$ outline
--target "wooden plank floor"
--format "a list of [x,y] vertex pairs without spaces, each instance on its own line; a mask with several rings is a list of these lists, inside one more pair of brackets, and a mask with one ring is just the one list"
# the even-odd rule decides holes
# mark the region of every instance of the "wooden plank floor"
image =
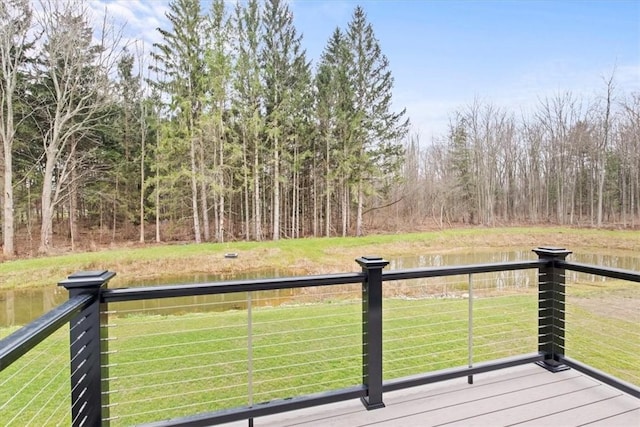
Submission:
[[[552,373],[532,364],[474,376],[474,385],[469,385],[464,378],[384,394],[385,408],[367,411],[358,400],[337,403],[254,419],[254,427],[315,426],[347,427],[368,426],[513,426],[625,426],[640,427],[640,400],[601,383],[574,370]],[[227,424],[228,427],[247,426],[247,421]]]

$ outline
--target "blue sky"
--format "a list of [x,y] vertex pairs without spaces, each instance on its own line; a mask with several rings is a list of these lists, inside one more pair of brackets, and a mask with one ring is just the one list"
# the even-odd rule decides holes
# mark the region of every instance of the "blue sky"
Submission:
[[[616,84],[618,97],[640,89],[640,0],[495,1],[395,0],[290,0],[295,26],[303,35],[303,44],[311,61],[316,63],[328,38],[336,27],[346,28],[356,4],[363,7],[385,54],[389,58],[395,82],[394,103],[396,109],[407,108],[415,132],[419,133],[423,143],[446,134],[449,117],[455,109],[470,103],[476,98],[510,109],[519,114],[535,107],[539,99],[567,91],[593,99],[604,92],[604,79],[616,68]],[[163,16],[169,1],[159,0],[94,0],[91,8],[103,11],[105,4],[116,21],[127,21],[130,35],[152,42],[158,39],[156,27],[168,28]]]

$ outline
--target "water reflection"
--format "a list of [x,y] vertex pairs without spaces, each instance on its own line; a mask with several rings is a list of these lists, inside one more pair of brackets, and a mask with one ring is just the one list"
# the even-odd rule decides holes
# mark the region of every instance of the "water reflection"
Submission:
[[[69,295],[65,289],[53,286],[44,288],[0,291],[0,327],[26,324],[67,300]],[[178,313],[182,311],[222,311],[236,309],[247,309],[246,293],[209,296],[199,296],[118,303],[118,312],[141,312],[159,314]],[[427,267],[436,267],[536,259],[536,255],[530,250],[514,250],[516,251],[456,253],[420,255],[401,257],[390,260],[389,270]],[[171,277],[150,281],[139,281],[120,286],[140,286],[264,278],[291,276],[292,272],[279,270],[262,270],[239,274],[210,275],[200,274],[188,277]],[[569,259],[574,261],[608,267],[640,271],[640,258],[636,257],[592,253],[590,254],[572,254]],[[491,281],[497,290],[508,288],[530,288],[537,283],[536,274],[534,270],[494,272]],[[297,296],[297,290],[278,290],[265,293],[256,293],[254,305],[275,305],[287,303]],[[586,280],[582,274],[581,280],[604,281],[604,277],[589,275]],[[578,273],[569,272],[568,280],[576,280]]]
[[[390,264],[390,269],[398,269],[428,267],[436,267],[497,262],[504,262],[530,260],[537,259],[537,255],[530,250],[518,250],[514,251],[458,253],[417,255],[402,257],[392,260]],[[604,267],[617,268],[632,270],[640,270],[640,257],[614,255],[598,253],[574,253],[569,256],[568,260],[583,263],[596,265]]]
[[[231,310],[246,310],[248,305],[247,292],[212,295],[203,295],[120,302],[110,305],[110,312],[117,313],[118,316],[141,315],[161,315],[209,312],[219,312]],[[272,291],[260,291],[252,293],[252,306],[278,306],[290,302],[296,295],[296,289],[279,289]]]
[[46,312],[56,307],[68,299],[68,292],[64,289],[60,289],[56,287],[46,288],[0,291],[0,327],[26,324]]
[[[0,291],[0,327],[23,325],[28,323],[59,305],[68,300],[68,291],[61,287],[53,286],[27,289]],[[180,312],[178,307],[171,309],[172,306],[195,305],[190,311],[198,311],[198,306],[203,307],[213,304],[220,311],[232,309],[246,308],[246,297],[244,302],[239,302],[234,300],[233,294],[226,295],[198,296],[179,298],[148,300],[120,303],[119,307],[126,311],[140,310],[165,314],[171,310],[175,313]],[[234,275],[228,274],[211,275],[207,274],[197,274],[187,277],[166,277],[154,280],[142,280],[122,284],[117,287],[153,286],[160,285],[186,283],[196,283],[278,277],[287,276],[291,274],[275,269],[253,271]],[[280,292],[283,304],[287,298],[286,292]],[[203,312],[212,310],[202,308]]]
[[[488,263],[496,263],[529,260],[537,259],[537,255],[531,250],[517,250],[513,251],[434,254],[400,257],[390,262],[389,269],[405,269]],[[605,267],[640,271],[640,257],[613,255],[598,253],[576,253],[569,256],[568,260],[577,262]],[[519,269],[518,271],[507,271],[492,273],[498,289],[505,287],[527,287],[537,283],[536,272]],[[576,281],[579,276],[581,280],[594,282],[599,281],[607,281],[606,277],[593,275],[587,275],[575,272],[566,272],[567,280]]]
[[414,255],[402,257],[391,260],[389,269],[403,269],[429,267],[438,267],[486,263],[518,261],[536,259],[536,255],[530,250],[518,250],[514,251],[492,252],[474,252],[418,255]]

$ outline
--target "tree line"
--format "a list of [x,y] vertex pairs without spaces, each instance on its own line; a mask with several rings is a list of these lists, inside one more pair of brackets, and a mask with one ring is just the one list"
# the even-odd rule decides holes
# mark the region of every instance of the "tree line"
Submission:
[[640,215],[639,101],[637,93],[617,102],[613,77],[604,83],[605,95],[583,106],[571,93],[542,101],[537,111],[519,119],[504,109],[478,101],[453,113],[449,133],[427,145],[410,135],[406,112],[392,109],[393,75],[364,9],[356,7],[347,26],[333,31],[316,65],[308,59],[286,0],[231,2],[213,0],[206,11],[198,0],[174,0],[169,4],[167,28],[158,28],[160,41],[152,46],[126,42],[107,16],[95,20],[83,0],[10,0],[0,3],[0,115],[3,254],[9,258],[18,251],[47,253],[57,245],[92,239],[154,241],[179,240],[205,241],[250,240],[365,234],[365,228],[431,220],[442,226],[457,223],[486,224],[519,221],[598,224],[616,221],[634,225]]
[[587,101],[568,92],[539,100],[533,112],[520,115],[485,101],[477,100],[452,114],[449,135],[422,149],[414,136],[408,143],[403,170],[404,181],[396,191],[406,196],[398,209],[398,216],[419,223],[428,219],[442,227],[457,223],[489,225],[540,223],[601,227],[605,225],[637,229],[640,217],[640,93],[631,93],[616,100],[614,74],[603,80],[602,93]]

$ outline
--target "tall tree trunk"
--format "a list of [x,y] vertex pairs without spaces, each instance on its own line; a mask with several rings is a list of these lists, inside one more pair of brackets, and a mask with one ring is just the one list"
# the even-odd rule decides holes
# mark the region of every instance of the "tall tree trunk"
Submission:
[[[14,240],[14,219],[13,182],[12,155],[12,145],[5,135],[3,152],[4,156],[4,181],[3,193],[4,197],[3,230],[3,255],[6,257],[13,257],[15,253]],[[13,128],[12,123],[12,118],[7,117],[7,124],[11,123],[11,129]],[[13,130],[9,130],[9,126],[7,126],[7,132],[13,134]]]
[[71,172],[70,170],[71,180],[69,188],[69,225],[71,248],[72,252],[76,250],[77,226],[78,196],[77,169],[77,160],[75,154],[75,146],[71,149],[74,151],[71,155]]
[[114,242],[116,237],[117,227],[117,212],[118,208],[119,190],[119,178],[117,175],[116,178],[115,187],[113,200],[112,219],[112,232],[111,241]]
[[[161,128],[158,129],[158,134],[156,138],[156,149],[155,160],[156,164],[155,181],[155,240],[158,244],[161,242],[160,223],[160,182],[159,159],[161,135]],[[157,119],[159,122],[159,117]]]
[[627,182],[626,177],[623,171],[621,171],[621,175],[620,179],[621,185],[621,207],[622,223],[624,228],[626,228],[627,224]]
[[243,193],[244,215],[244,224],[243,231],[245,236],[245,240],[249,241],[251,236],[250,231],[251,230],[250,223],[251,214],[250,212],[249,197],[249,193],[250,189],[249,187],[248,168],[249,170],[247,151],[247,139],[245,133],[243,129],[242,137],[243,145]]
[[31,29],[32,13],[31,2],[25,1],[17,2],[13,1],[0,8],[2,12],[0,38],[0,138],[4,147],[0,153],[0,170],[3,177],[0,181],[0,190],[2,194],[3,204],[2,229],[3,233],[3,256],[9,259],[15,255],[14,236],[14,203],[13,180],[13,146],[15,134],[13,101],[21,65],[23,65],[28,56],[23,53],[33,45],[26,38],[33,36]]
[[356,236],[359,237],[363,236],[363,214],[364,196],[364,192],[362,182],[362,178],[360,178],[358,182],[357,189],[357,194],[358,192],[357,198],[356,225]]
[[331,207],[331,194],[330,171],[330,164],[329,160],[330,150],[327,142],[326,152],[325,175],[325,236],[330,238],[331,232],[331,218],[332,214]]
[[139,242],[141,243],[145,243],[145,218],[144,205],[145,181],[145,177],[146,133],[146,123],[144,119],[145,115],[144,108],[142,114],[143,120],[141,130],[141,147],[140,170],[140,186],[139,209],[139,215],[140,227]]
[[200,225],[200,221],[198,209],[198,199],[197,178],[196,155],[195,138],[190,138],[191,145],[190,150],[191,171],[192,209],[193,227],[195,242],[200,244],[202,240]]
[[613,80],[614,76],[612,75],[607,83],[607,93],[604,122],[603,137],[602,145],[598,151],[599,151],[600,162],[598,188],[598,197],[597,226],[602,227],[603,211],[603,207],[604,185],[606,176],[607,151],[609,143],[610,123],[610,117],[613,88]]
[[341,208],[342,220],[342,237],[346,237],[348,232],[348,227],[349,221],[348,217],[349,213],[349,191],[348,186],[344,177],[341,184],[342,192]]
[[638,172],[638,170],[632,167],[632,172],[635,176],[635,186],[633,177],[631,178],[630,183],[630,199],[629,203],[630,205],[630,209],[631,227],[634,228],[637,214],[640,218],[640,196],[638,199],[638,205],[636,208],[636,193],[640,187],[640,175]]
[[38,252],[43,253],[48,253],[52,244],[52,230],[54,209],[53,200],[53,174],[55,157],[47,152],[45,168],[43,179],[42,195],[41,200],[41,208],[42,216],[40,238],[40,244]]
[[274,137],[274,162],[273,185],[273,203],[272,201],[273,216],[272,231],[273,229],[272,238],[274,240],[280,240],[280,171],[279,148],[279,137]]
[[589,184],[589,193],[590,215],[590,223],[592,227],[595,223],[595,220],[596,216],[594,204],[595,199],[594,184],[595,178],[593,170],[591,170]]
[[318,174],[316,160],[314,155],[313,164],[313,170],[311,178],[312,180],[312,198],[313,196],[312,205],[312,210],[313,220],[312,227],[313,237],[318,237],[319,233],[319,220],[318,215],[319,217],[318,182]]
[[299,233],[298,213],[299,205],[299,173],[297,164],[298,162],[298,147],[296,142],[294,148],[293,165],[292,188],[291,219],[291,238],[299,238]]
[[221,154],[220,161],[220,191],[218,203],[218,209],[219,215],[218,222],[217,237],[217,241],[221,243],[225,241],[224,231],[225,229],[225,206],[224,179],[224,175],[223,171],[224,165],[224,160]]
[[605,164],[606,160],[602,160],[601,169],[599,170],[598,181],[598,186],[597,217],[597,226],[600,227],[602,226],[603,212],[603,204],[604,186],[606,175],[606,171]]
[[202,138],[198,146],[199,155],[200,183],[200,191],[201,205],[204,240],[209,242],[210,238],[210,226],[208,202],[208,187],[206,182],[205,173],[206,169],[205,164],[203,143]]
[[253,166],[254,192],[253,196],[254,200],[253,206],[254,210],[254,236],[257,241],[261,241],[263,237],[262,234],[262,209],[260,187],[260,173],[259,151],[257,129],[253,137],[254,149],[254,159]]

